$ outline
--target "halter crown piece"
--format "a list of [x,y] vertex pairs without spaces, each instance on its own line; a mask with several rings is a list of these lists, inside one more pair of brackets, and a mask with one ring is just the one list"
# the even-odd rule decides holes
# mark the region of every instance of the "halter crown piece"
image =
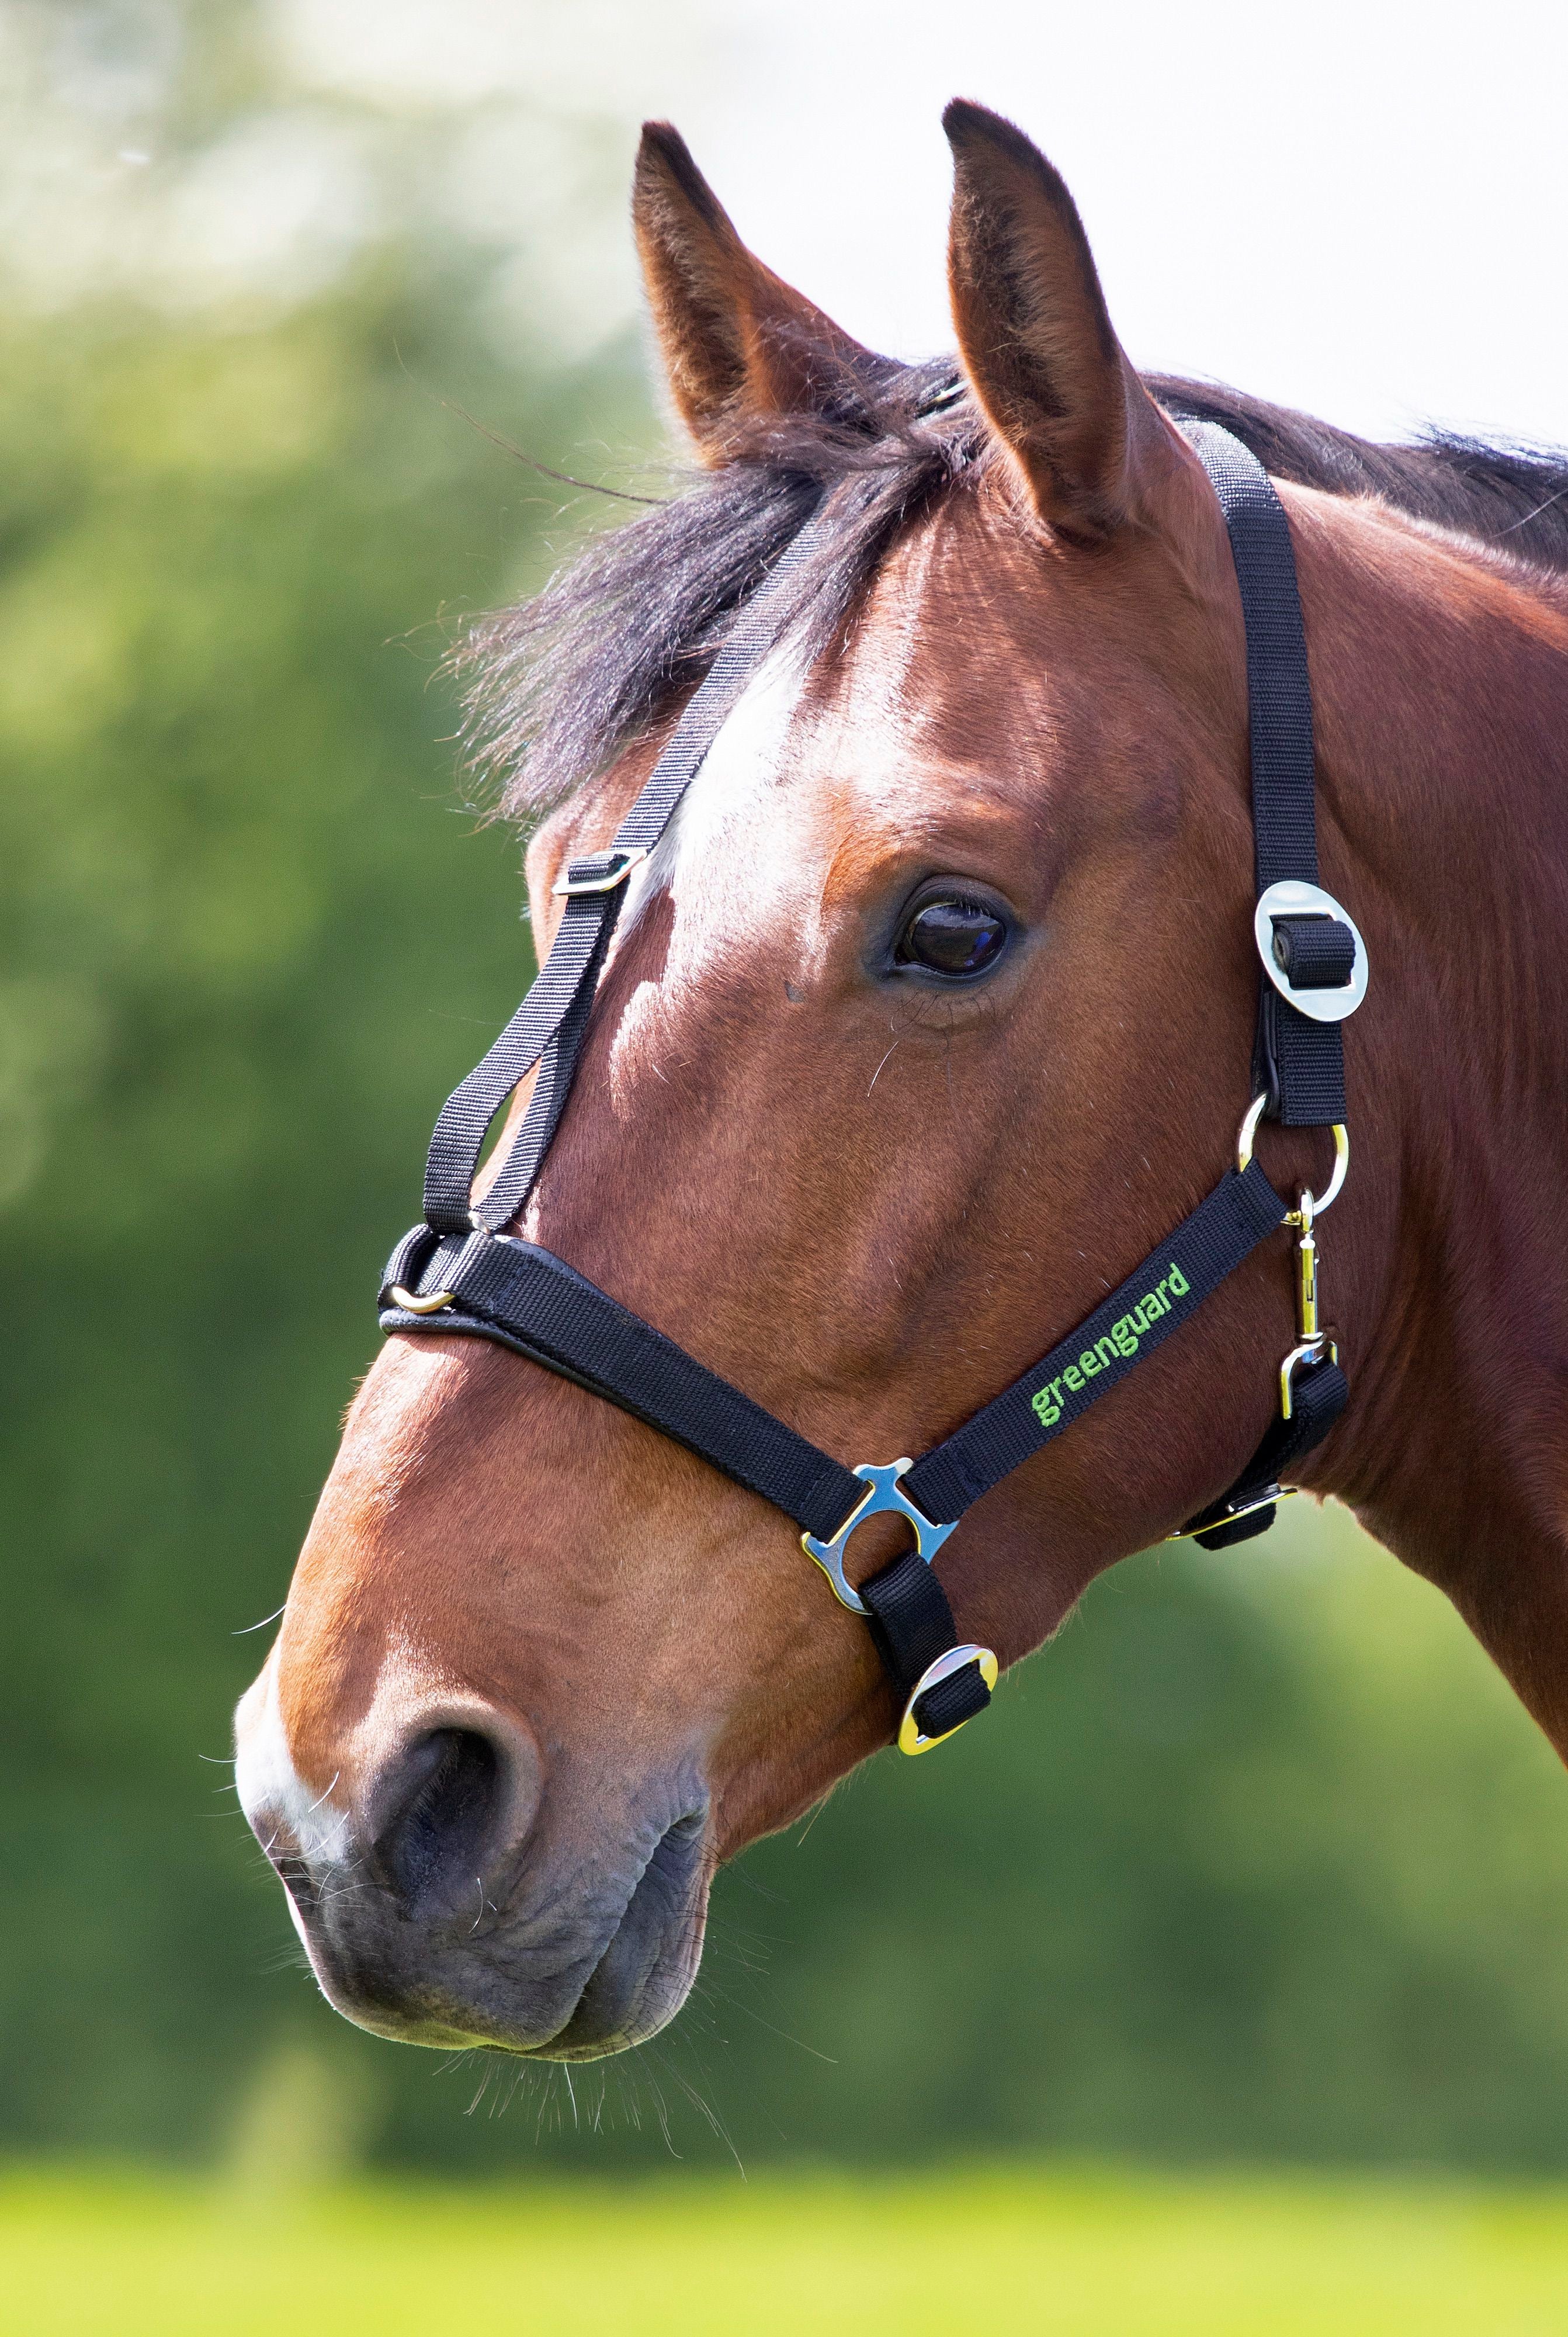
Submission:
[[[1196,417],[1178,416],[1216,490],[1230,536],[1245,619],[1260,986],[1250,1105],[1235,1159],[1213,1190],[1090,1315],[1033,1366],[920,1458],[845,1467],[539,1245],[503,1233],[531,1193],[567,1100],[628,875],[654,848],[731,708],[799,602],[799,576],[826,525],[818,508],[738,616],[608,850],[572,862],[555,889],[566,902],[553,950],[510,1024],[441,1110],[428,1154],[423,1220],[396,1247],[378,1299],[383,1332],[475,1335],[505,1346],[640,1418],[788,1514],[843,1606],[866,1618],[895,1690],[900,1749],[919,1754],[945,1740],[988,1704],[998,1671],[993,1651],[961,1640],[933,1560],[967,1508],[1073,1423],[1189,1317],[1262,1241],[1287,1225],[1296,1232],[1297,1338],[1280,1367],[1279,1412],[1230,1491],[1180,1530],[1212,1550],[1249,1539],[1270,1526],[1286,1475],[1328,1433],[1349,1397],[1332,1340],[1318,1325],[1316,1222],[1339,1191],[1348,1157],[1340,1022],[1366,995],[1366,948],[1349,914],[1318,885],[1311,697],[1293,552],[1284,511],[1260,464],[1232,434]],[[1265,1115],[1289,1126],[1333,1128],[1337,1158],[1329,1188],[1289,1208],[1252,1157],[1253,1135]],[[914,1545],[857,1587],[845,1572],[846,1547],[858,1526],[891,1512],[907,1523]],[[521,1128],[483,1200],[470,1198],[480,1151],[494,1115],[536,1063],[539,1072]]]

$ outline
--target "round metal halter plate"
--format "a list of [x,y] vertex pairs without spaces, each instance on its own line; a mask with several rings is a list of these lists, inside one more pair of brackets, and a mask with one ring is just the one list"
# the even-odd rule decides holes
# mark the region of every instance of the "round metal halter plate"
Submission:
[[[1367,992],[1368,957],[1361,933],[1343,906],[1321,887],[1302,881],[1287,880],[1269,885],[1259,899],[1254,918],[1255,941],[1266,976],[1279,994],[1309,1020],[1324,1022],[1342,1021],[1357,1009]],[[1291,915],[1323,915],[1338,921],[1349,930],[1354,943],[1354,963],[1348,982],[1329,989],[1303,989],[1293,986],[1274,955],[1273,919]]]
[[915,1706],[929,1688],[972,1663],[975,1663],[987,1689],[995,1691],[998,1674],[998,1661],[993,1650],[967,1642],[947,1650],[925,1669],[906,1701],[897,1738],[899,1751],[908,1755],[918,1755],[946,1741],[968,1723],[962,1721],[939,1735],[928,1736],[922,1734],[915,1716]]

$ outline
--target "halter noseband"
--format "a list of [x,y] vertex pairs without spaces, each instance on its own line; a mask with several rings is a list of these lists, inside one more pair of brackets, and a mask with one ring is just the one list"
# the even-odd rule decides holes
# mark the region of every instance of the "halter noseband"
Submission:
[[[429,1150],[423,1219],[396,1247],[378,1300],[383,1332],[470,1335],[507,1347],[640,1418],[788,1514],[843,1606],[867,1618],[897,1694],[900,1749],[917,1754],[946,1739],[988,1704],[998,1669],[993,1651],[962,1640],[932,1560],[969,1506],[1071,1425],[1194,1312],[1265,1238],[1287,1224],[1297,1231],[1297,1338],[1280,1368],[1280,1410],[1230,1491],[1174,1534],[1222,1549],[1267,1530],[1289,1472],[1328,1434],[1349,1397],[1333,1342],[1318,1325],[1314,1224],[1339,1191],[1348,1157],[1340,1022],[1360,1003],[1367,983],[1365,945],[1348,913],[1318,885],[1311,697],[1292,545],[1283,508],[1259,462],[1228,431],[1179,416],[1217,492],[1234,557],[1245,621],[1257,895],[1254,930],[1262,969],[1252,1088],[1233,1168],[1119,1287],[1048,1354],[920,1458],[846,1468],[539,1245],[504,1233],[532,1191],[568,1097],[628,875],[653,850],[734,703],[799,603],[801,578],[827,523],[819,512],[806,523],[738,617],[607,851],[573,861],[555,890],[566,902],[552,952],[510,1024],[441,1110]],[[1289,1126],[1333,1128],[1337,1159],[1328,1188],[1288,1208],[1251,1154],[1256,1129],[1265,1115]],[[857,1588],[845,1574],[846,1546],[858,1527],[882,1513],[904,1519],[915,1545]],[[492,1118],[535,1063],[539,1072],[521,1128],[483,1200],[471,1199],[472,1180]]]

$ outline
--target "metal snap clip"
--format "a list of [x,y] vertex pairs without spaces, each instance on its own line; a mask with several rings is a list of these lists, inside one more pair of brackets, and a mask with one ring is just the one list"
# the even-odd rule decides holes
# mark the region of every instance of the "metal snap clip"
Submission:
[[1294,1412],[1294,1378],[1303,1363],[1321,1361],[1325,1356],[1338,1364],[1338,1345],[1319,1322],[1318,1248],[1313,1227],[1318,1208],[1309,1191],[1301,1190],[1298,1208],[1287,1220],[1300,1230],[1296,1250],[1297,1343],[1280,1364],[1279,1377],[1281,1418],[1289,1422]]

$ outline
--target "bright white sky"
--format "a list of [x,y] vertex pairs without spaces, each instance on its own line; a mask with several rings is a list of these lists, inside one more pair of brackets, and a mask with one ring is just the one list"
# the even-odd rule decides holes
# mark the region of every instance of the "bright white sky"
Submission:
[[623,325],[636,300],[623,199],[640,115],[674,118],[750,242],[865,341],[911,357],[950,346],[942,266],[949,171],[939,112],[954,93],[993,103],[1034,134],[1074,189],[1122,337],[1137,362],[1222,378],[1376,435],[1401,435],[1426,419],[1568,443],[1568,6],[1529,0],[1315,0],[1310,7],[1213,0],[1184,11],[1132,0],[261,0],[283,73],[277,90],[196,157],[160,152],[152,90],[179,46],[172,0],[140,0],[145,55],[88,36],[104,11],[61,11],[57,0],[0,0],[0,252],[45,301],[132,280],[172,303],[308,298],[403,217],[495,249],[494,320],[503,340],[572,358]]
[[721,78],[669,103],[749,241],[860,337],[900,355],[924,355],[949,341],[941,263],[949,174],[938,114],[955,93],[992,103],[1027,129],[1066,177],[1085,221],[1121,337],[1137,363],[1217,376],[1377,435],[1400,435],[1427,417],[1568,441],[1568,8],[1513,1],[1311,0],[1208,0],[1185,9],[1131,0],[726,0],[720,13],[732,30]]

